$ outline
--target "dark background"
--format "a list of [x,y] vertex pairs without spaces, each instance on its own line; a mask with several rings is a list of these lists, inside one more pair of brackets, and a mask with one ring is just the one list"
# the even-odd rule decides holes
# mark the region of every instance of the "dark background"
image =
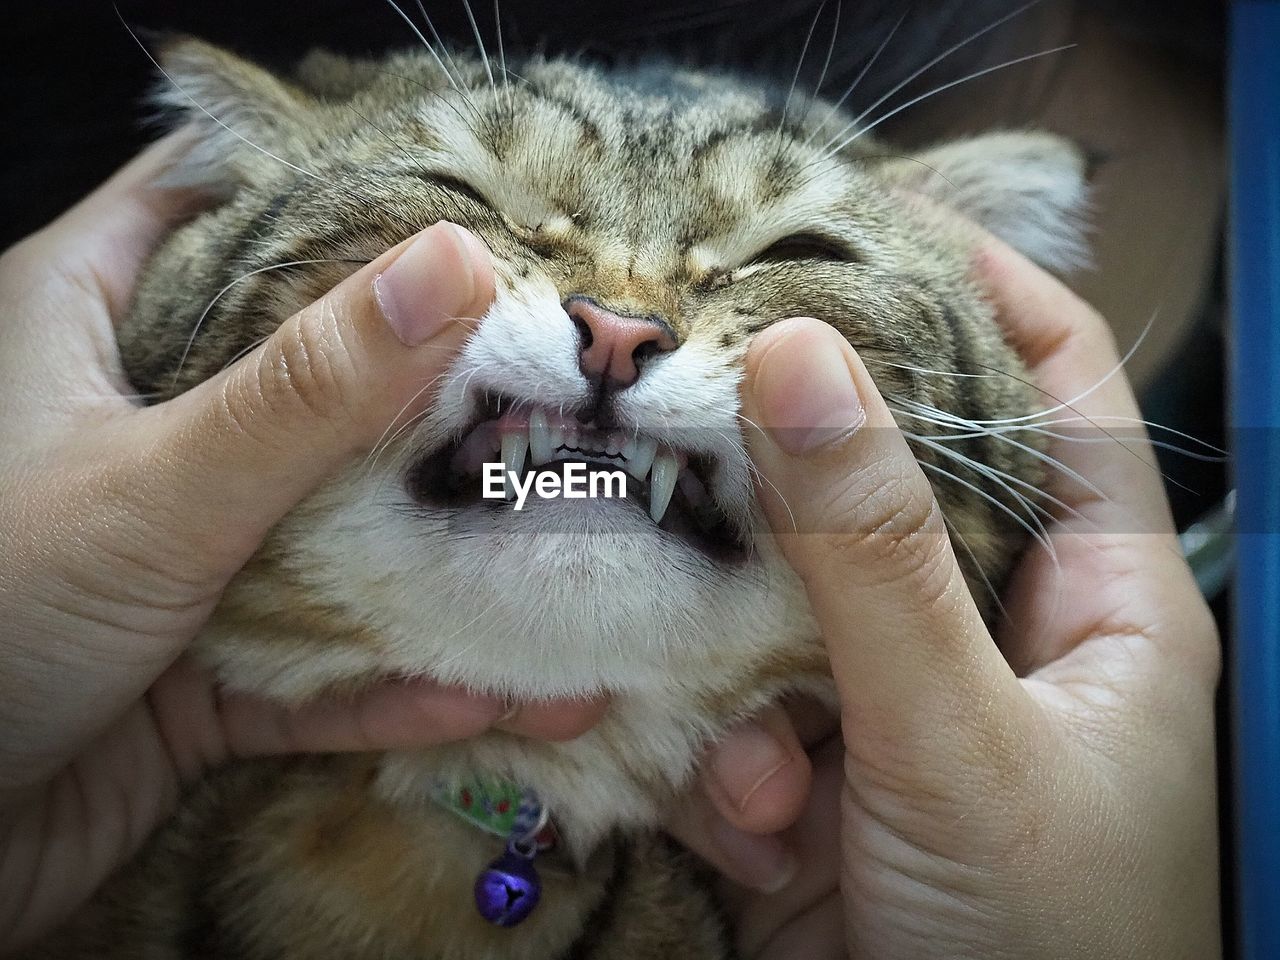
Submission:
[[[155,70],[121,21],[138,31],[189,32],[268,64],[286,67],[317,45],[357,55],[417,44],[415,35],[385,0],[223,0],[216,2],[118,0],[118,9],[108,0],[51,0],[33,4],[7,3],[0,25],[0,120],[4,146],[0,164],[0,249],[46,222],[93,187],[156,133],[142,123],[149,113],[143,98]],[[815,0],[658,0],[652,2],[593,0],[501,0],[502,30],[508,49],[542,49],[608,58],[655,50],[704,65],[723,65],[790,79],[819,3]],[[1017,0],[839,0],[840,30],[823,92],[842,91],[901,14],[908,13],[888,52],[858,88],[864,105],[954,42],[1021,6]],[[1214,58],[1222,35],[1219,6],[1202,0],[1131,0],[1104,4],[1134,29]],[[475,45],[462,0],[431,0],[426,5],[437,28],[448,39],[468,48]],[[935,75],[946,80],[996,60],[1003,39],[998,29],[941,65]],[[811,91],[825,56],[837,0],[829,0],[801,73],[801,92]],[[493,50],[495,34],[492,0],[472,0],[485,43]],[[403,9],[421,23],[415,0],[397,0]],[[959,88],[950,101],[962,109],[965,93]]]

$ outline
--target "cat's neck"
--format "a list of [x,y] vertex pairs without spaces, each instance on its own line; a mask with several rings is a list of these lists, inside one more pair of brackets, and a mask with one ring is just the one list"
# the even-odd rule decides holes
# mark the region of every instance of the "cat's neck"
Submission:
[[686,701],[681,704],[631,697],[617,698],[596,728],[567,743],[546,743],[495,731],[463,743],[448,744],[418,752],[395,752],[384,755],[375,787],[384,798],[401,807],[436,806],[440,783],[464,784],[471,781],[505,782],[537,793],[574,856],[584,858],[611,833],[652,827],[661,821],[672,798],[689,777],[705,741],[716,734],[723,724]]

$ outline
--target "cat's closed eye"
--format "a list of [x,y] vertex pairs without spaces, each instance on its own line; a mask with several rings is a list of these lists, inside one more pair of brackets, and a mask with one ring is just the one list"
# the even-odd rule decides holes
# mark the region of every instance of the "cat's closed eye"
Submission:
[[426,182],[469,200],[488,209],[493,209],[493,204],[475,188],[465,181],[448,174],[435,173],[425,171],[414,174]]
[[797,233],[782,238],[750,258],[748,265],[810,261],[857,262],[859,258],[842,244],[830,239],[814,233]]

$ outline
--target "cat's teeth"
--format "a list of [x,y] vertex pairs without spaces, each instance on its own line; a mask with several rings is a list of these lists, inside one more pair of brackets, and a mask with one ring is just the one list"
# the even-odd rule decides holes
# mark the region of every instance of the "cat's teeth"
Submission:
[[625,469],[636,479],[642,481],[646,478],[654,461],[657,448],[657,441],[651,437],[641,436],[624,447],[623,453],[626,458]]
[[516,493],[511,473],[518,474],[522,471],[526,455],[529,449],[529,435],[522,429],[521,431],[503,433],[501,444],[501,457],[504,464],[504,488],[507,501],[515,498]]
[[677,480],[679,469],[676,459],[670,452],[665,450],[654,457],[650,482],[650,514],[655,523],[660,522],[664,515],[670,502]]
[[533,465],[537,466],[551,461],[558,444],[558,430],[552,428],[544,412],[540,409],[534,408],[530,415],[529,422],[529,445]]

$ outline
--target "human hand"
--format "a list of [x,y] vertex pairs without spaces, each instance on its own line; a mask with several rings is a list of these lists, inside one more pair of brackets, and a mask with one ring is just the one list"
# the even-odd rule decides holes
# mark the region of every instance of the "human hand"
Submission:
[[[732,894],[742,955],[754,958],[893,957],[1220,957],[1213,706],[1220,659],[1215,626],[1181,557],[1149,443],[1051,441],[1049,454],[1104,493],[1099,496],[1055,469],[1046,489],[1069,508],[1047,530],[1057,557],[1033,544],[1015,572],[1003,599],[1007,613],[994,638],[980,619],[956,562],[929,486],[856,353],[825,324],[801,319],[778,324],[756,337],[748,359],[745,414],[769,432],[750,438],[765,507],[784,552],[803,580],[828,647],[840,698],[843,741],[829,740],[813,754],[812,795],[786,834],[764,837],[795,860],[781,892],[765,897],[740,888]],[[1108,427],[1139,416],[1105,321],[1064,287],[1004,246],[992,242],[978,258],[979,271],[1005,329],[1047,394],[1073,400],[1070,410]],[[763,787],[777,810],[797,811],[795,766],[787,764]],[[725,855],[685,826],[676,831],[720,863]],[[798,743],[775,716],[776,743],[785,755]],[[802,450],[795,437],[814,424],[831,428]]]
[[550,739],[573,737],[599,719],[601,702],[512,705],[423,682],[387,682],[355,701],[318,702],[293,710],[224,691],[180,656],[212,611],[224,587],[276,521],[345,462],[370,450],[392,421],[422,409],[421,387],[442,373],[469,333],[461,318],[480,316],[494,296],[489,254],[470,233],[439,224],[400,244],[283,324],[269,340],[218,376],[174,400],[145,409],[130,401],[112,330],[126,308],[135,276],[153,244],[200,200],[153,184],[181,144],[170,138],[150,149],[61,219],[7,251],[0,263],[0,764],[0,953],[49,929],[86,899],[172,809],[182,782],[231,757],[302,751],[348,751],[420,745],[471,736],[491,726]]

